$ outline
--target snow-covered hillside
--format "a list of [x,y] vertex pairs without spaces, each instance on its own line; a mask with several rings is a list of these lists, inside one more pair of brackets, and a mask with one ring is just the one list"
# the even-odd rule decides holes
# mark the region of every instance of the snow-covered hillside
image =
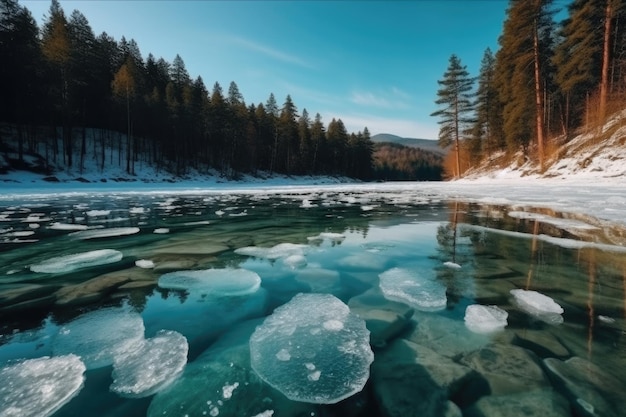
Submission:
[[560,146],[546,162],[544,173],[540,172],[539,166],[533,161],[525,160],[521,154],[517,156],[514,163],[503,167],[499,162],[499,158],[503,155],[495,155],[486,163],[475,169],[470,170],[465,176],[466,180],[481,180],[485,179],[504,180],[511,180],[523,178],[578,180],[596,180],[604,182],[611,181],[626,182],[626,110],[615,115],[600,129],[592,129],[577,136],[568,142]]

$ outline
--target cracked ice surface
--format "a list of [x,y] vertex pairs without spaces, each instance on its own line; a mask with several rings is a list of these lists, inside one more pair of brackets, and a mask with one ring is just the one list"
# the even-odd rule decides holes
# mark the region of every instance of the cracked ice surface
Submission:
[[292,400],[313,403],[332,404],[349,397],[362,390],[369,377],[369,367],[374,358],[369,342],[369,333],[363,320],[350,312],[348,306],[330,294],[299,294],[286,304],[278,308],[255,330],[250,339],[251,364],[256,373],[266,382]]
[[46,357],[26,360],[0,369],[0,402],[1,406],[0,415],[4,417],[46,417],[51,415],[72,399],[83,388],[85,365],[77,355],[67,355],[50,358]]

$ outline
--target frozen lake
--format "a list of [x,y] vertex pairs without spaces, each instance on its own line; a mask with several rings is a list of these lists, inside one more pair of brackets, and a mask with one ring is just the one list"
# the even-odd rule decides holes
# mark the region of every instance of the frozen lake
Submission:
[[140,192],[22,193],[0,197],[0,415],[41,416],[366,416],[625,415],[621,404],[626,380],[626,240],[623,221],[626,203],[621,186],[573,191],[558,184],[542,195],[519,186],[470,187],[459,183],[437,193],[434,185],[399,185],[291,187],[277,192],[259,187],[252,189],[185,190]]

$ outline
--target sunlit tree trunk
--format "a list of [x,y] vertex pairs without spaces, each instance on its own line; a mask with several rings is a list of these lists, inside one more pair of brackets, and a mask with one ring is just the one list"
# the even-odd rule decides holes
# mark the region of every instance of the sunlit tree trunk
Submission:
[[599,117],[599,123],[603,123],[606,116],[606,111],[608,97],[609,77],[609,68],[610,64],[609,60],[611,29],[611,23],[613,16],[613,9],[612,4],[613,0],[606,0],[605,18],[604,25],[603,53],[602,64],[600,90]]
[[533,34],[534,64],[535,91],[536,117],[537,141],[538,154],[540,169],[543,173],[544,167],[544,160],[545,156],[544,143],[544,120],[543,116],[544,106],[541,85],[541,77],[539,59],[539,44],[537,19],[535,19],[535,24]]

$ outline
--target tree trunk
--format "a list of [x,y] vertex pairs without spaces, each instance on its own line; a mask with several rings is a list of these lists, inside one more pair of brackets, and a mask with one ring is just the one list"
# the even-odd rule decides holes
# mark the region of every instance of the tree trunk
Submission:
[[610,62],[609,61],[611,26],[611,21],[613,16],[612,1],[614,0],[606,0],[605,18],[604,27],[603,55],[601,77],[600,92],[599,115],[598,123],[603,123],[606,116],[606,109],[607,105],[609,81],[608,79]]
[[455,138],[456,168],[457,174],[456,172],[456,177],[461,178],[460,162],[460,158],[459,135],[459,118],[458,101],[458,97],[455,97]]
[[535,87],[536,109],[536,119],[537,139],[538,155],[540,167],[540,171],[543,172],[544,168],[544,160],[545,156],[544,143],[544,133],[543,102],[543,97],[541,89],[541,84],[539,58],[539,45],[538,32],[537,19],[535,19],[535,23],[533,35],[534,63]]

